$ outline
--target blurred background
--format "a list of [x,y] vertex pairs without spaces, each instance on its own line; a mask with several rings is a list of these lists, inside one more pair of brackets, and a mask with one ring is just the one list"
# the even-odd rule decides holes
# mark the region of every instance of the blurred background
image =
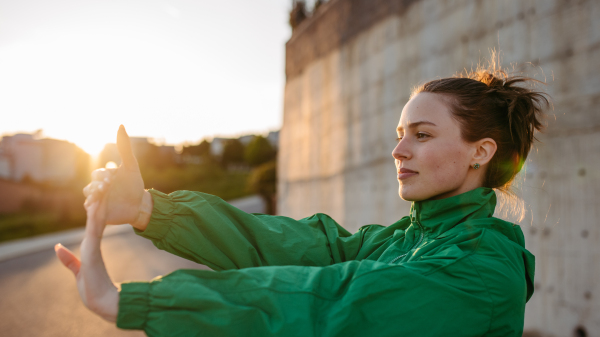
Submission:
[[[245,210],[302,218],[318,212],[327,213],[352,232],[367,223],[390,224],[408,213],[410,204],[399,199],[391,150],[395,145],[395,126],[412,87],[431,79],[448,76],[485,62],[493,49],[498,51],[503,66],[548,83],[542,89],[553,97],[546,130],[530,155],[514,191],[523,199],[524,218],[498,207],[496,215],[521,224],[528,248],[536,257],[535,294],[527,305],[524,336],[600,336],[600,238],[598,196],[600,184],[600,2],[593,0],[344,0],[314,1],[271,0],[183,1],[138,1],[0,0],[0,195],[0,257],[1,335],[131,335],[144,333],[121,331],[91,314],[79,302],[71,275],[55,260],[51,246],[63,239],[76,251],[85,219],[81,189],[89,182],[92,169],[120,164],[114,143],[119,123],[127,126],[146,186],[165,192],[184,189],[216,194]],[[126,228],[108,233],[102,247],[113,280],[149,279],[179,268],[204,268],[161,252]]]

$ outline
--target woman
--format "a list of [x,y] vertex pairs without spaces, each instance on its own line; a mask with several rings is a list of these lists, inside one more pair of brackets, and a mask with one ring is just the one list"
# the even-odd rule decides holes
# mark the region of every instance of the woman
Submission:
[[[82,263],[63,246],[57,245],[57,255],[76,275],[81,297],[88,308],[124,329],[144,329],[149,336],[196,335],[217,336],[366,336],[522,336],[525,304],[533,294],[534,256],[525,249],[522,231],[517,225],[492,217],[496,204],[495,189],[506,190],[526,159],[548,102],[544,94],[519,86],[533,80],[520,77],[511,77],[501,71],[478,70],[466,76],[434,80],[416,89],[403,110],[398,126],[398,143],[392,153],[397,168],[400,198],[413,202],[410,214],[388,226],[368,225],[351,234],[324,213],[299,220],[278,216],[245,213],[214,196],[198,192],[178,191],[168,195],[154,190],[144,191],[142,179],[125,130],[121,125],[117,141],[123,163],[118,169],[94,171],[92,183],[84,189],[88,219],[86,237],[82,245]],[[198,270],[179,270],[151,281],[122,283],[120,291],[111,281],[102,262],[99,245],[104,224],[132,223],[137,234],[152,240],[158,248],[210,267],[218,272]]]

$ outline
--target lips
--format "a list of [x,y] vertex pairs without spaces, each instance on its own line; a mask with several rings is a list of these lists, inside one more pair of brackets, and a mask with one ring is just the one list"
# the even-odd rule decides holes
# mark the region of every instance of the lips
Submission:
[[398,170],[398,175],[397,179],[403,180],[417,175],[418,173],[418,172],[405,168],[400,168],[402,169]]

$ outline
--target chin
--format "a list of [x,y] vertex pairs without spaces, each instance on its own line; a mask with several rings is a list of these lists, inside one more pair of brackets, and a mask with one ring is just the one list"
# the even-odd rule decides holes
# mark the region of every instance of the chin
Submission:
[[419,201],[428,199],[428,195],[424,195],[424,193],[414,186],[406,185],[402,185],[402,183],[399,187],[399,195],[403,200],[410,201]]

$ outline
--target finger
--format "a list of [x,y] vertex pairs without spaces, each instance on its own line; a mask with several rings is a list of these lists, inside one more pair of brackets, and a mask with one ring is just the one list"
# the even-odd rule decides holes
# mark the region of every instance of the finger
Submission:
[[83,190],[83,193],[86,198],[93,193],[97,188],[100,183],[109,184],[111,183],[117,169],[98,169],[93,171],[91,175],[92,177],[92,182],[85,186]]
[[98,188],[88,195],[84,203],[84,207],[87,209],[92,203],[96,202],[102,198],[107,197],[108,195],[108,188],[106,184],[104,187]]
[[91,183],[87,185],[83,188],[83,193],[86,198],[91,194],[91,190],[92,188]]
[[117,139],[117,146],[122,162],[122,166],[128,170],[132,170],[139,171],[139,167],[136,159],[133,153],[131,145],[130,139],[123,125],[120,125],[118,132]]
[[55,251],[57,256],[64,266],[71,270],[76,277],[81,267],[81,261],[69,250],[60,243],[55,245]]
[[86,236],[89,236],[93,238],[101,238],[106,224],[106,213],[107,193],[106,193],[97,200],[91,203],[86,207],[87,214],[86,229]]
[[107,179],[110,181],[115,173],[117,169],[108,169],[103,168],[92,171],[91,177],[92,175],[92,181],[107,181]]
[[84,187],[83,191],[84,195],[86,198],[92,195],[97,194],[104,194],[107,190],[109,186],[110,182],[111,181],[93,181]]
[[98,199],[98,195],[96,194],[90,194],[86,199],[84,203],[84,208],[86,208],[86,210],[92,203]]

